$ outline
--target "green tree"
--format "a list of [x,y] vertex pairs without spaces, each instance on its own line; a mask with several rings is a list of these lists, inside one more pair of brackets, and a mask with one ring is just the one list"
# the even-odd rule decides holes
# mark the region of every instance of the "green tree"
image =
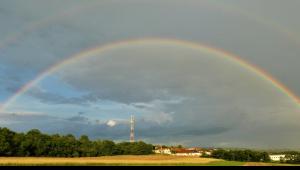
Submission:
[[128,142],[124,142],[116,144],[112,141],[108,140],[100,141],[102,140],[92,141],[86,135],[82,135],[78,140],[71,134],[63,136],[59,135],[60,134],[49,135],[41,133],[39,130],[35,129],[28,131],[26,134],[13,132],[6,128],[0,128],[0,156],[40,156],[63,157],[69,157],[92,156],[117,155],[127,154],[125,155],[139,155],[152,154],[153,145],[145,143],[141,141],[133,143]]
[[99,155],[115,155],[116,153],[115,154],[116,149],[115,148],[116,146],[114,142],[109,140],[105,140],[101,142],[100,142],[97,148],[98,150],[99,148]]
[[269,162],[270,160],[269,156],[267,152],[260,152],[249,150],[225,150],[219,149],[214,151],[213,150],[211,157],[219,159],[223,159],[233,161],[249,161],[258,162],[260,161],[265,162]]
[[13,138],[15,134],[15,133],[11,131],[7,128],[0,128],[0,155],[3,156],[9,156],[13,155]]
[[178,145],[177,148],[183,148],[183,146],[182,145]]

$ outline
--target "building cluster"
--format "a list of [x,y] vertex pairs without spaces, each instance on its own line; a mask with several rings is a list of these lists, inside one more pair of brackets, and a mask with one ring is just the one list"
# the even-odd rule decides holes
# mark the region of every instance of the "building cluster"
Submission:
[[269,155],[269,156],[272,162],[273,161],[277,162],[280,161],[285,161],[286,159],[286,155],[284,154],[276,154],[272,155],[273,154]]
[[[176,146],[178,147],[173,146],[157,145],[153,147],[155,148],[154,149],[153,152],[157,154],[169,155],[180,156],[195,156],[199,157],[204,156],[211,156],[214,150],[218,150],[217,149],[213,148],[203,148],[197,147],[185,148],[181,146]],[[270,160],[274,162],[276,162],[287,161],[293,159],[293,155],[292,154],[292,158],[284,154],[269,154]]]
[[[210,156],[215,149],[213,148],[204,148],[194,147],[190,148],[176,147],[170,146],[172,147],[156,145],[158,146],[155,146],[154,153],[159,154],[169,155],[180,156],[195,156],[199,157],[205,155]],[[269,156],[271,160],[272,161],[276,162],[281,161],[286,161],[287,159],[286,155],[284,154],[270,154]]]
[[213,149],[207,149],[196,147],[191,148],[175,147],[159,146],[155,146],[154,152],[157,154],[173,155],[178,156],[199,156],[197,157],[204,155],[211,155]]

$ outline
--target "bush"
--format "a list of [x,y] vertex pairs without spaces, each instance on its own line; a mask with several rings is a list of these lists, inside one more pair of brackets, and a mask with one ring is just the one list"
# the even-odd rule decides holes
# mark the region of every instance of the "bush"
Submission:
[[270,162],[270,160],[269,156],[267,152],[260,152],[248,150],[226,150],[221,149],[213,151],[211,157],[214,158],[227,160],[232,161],[240,161],[257,162]]

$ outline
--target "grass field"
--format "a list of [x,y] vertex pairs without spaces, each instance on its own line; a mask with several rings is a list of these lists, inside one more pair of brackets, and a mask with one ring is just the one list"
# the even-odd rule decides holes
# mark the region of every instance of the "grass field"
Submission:
[[98,157],[76,158],[47,158],[41,157],[43,158],[29,157],[0,157],[0,165],[13,166],[42,166],[40,165],[47,166],[61,166],[59,165],[68,166],[136,166],[140,165],[147,166],[169,166],[173,165],[178,166],[272,166],[281,165],[283,164],[261,163],[247,163],[243,162],[227,161],[209,158],[189,157],[166,156],[164,155],[151,155],[147,156],[110,156]]

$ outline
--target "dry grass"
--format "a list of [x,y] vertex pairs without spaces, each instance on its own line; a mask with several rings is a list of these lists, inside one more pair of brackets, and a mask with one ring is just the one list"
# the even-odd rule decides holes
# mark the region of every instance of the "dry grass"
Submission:
[[248,162],[243,165],[245,166],[272,166],[272,164],[268,163],[254,162]]
[[256,162],[248,162],[243,165],[245,166],[300,166],[296,164],[290,164],[276,163],[270,163]]
[[166,166],[170,165],[183,166],[197,165],[198,166],[290,166],[287,164],[283,164],[252,162],[248,162],[226,161],[218,159],[205,158],[195,157],[183,157],[164,155],[157,155],[137,156],[133,156],[126,155],[122,156],[113,156],[93,157],[71,158],[62,158],[40,157],[0,157],[0,165],[14,165],[19,166],[17,165],[34,166],[45,165],[49,166],[53,165],[54,166],[60,165],[71,166],[78,166],[85,165],[89,166],[104,165],[111,165],[116,166],[123,165],[128,166],[143,165]]
[[57,165],[68,165],[77,164],[75,165],[81,164],[86,165],[91,164],[89,165],[114,164],[124,164],[128,165],[133,164],[150,164],[154,165],[157,164],[161,165],[166,164],[170,165],[171,164],[206,164],[212,162],[220,161],[221,160],[207,158],[191,157],[163,156],[165,155],[150,155],[148,156],[111,156],[97,157],[75,158],[58,158],[36,157],[0,157],[0,165],[52,165],[50,164]]

